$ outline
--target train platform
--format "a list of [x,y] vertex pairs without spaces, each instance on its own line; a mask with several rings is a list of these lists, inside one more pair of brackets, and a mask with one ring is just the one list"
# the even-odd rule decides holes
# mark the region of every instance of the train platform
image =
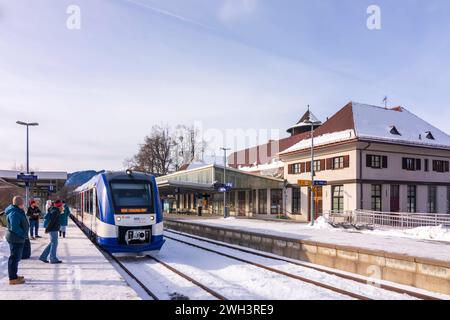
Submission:
[[55,265],[43,263],[37,259],[50,240],[40,227],[42,239],[31,240],[32,254],[30,259],[21,261],[19,265],[19,275],[25,276],[26,284],[10,286],[7,275],[7,261],[9,254],[9,247],[4,238],[4,229],[0,230],[0,300],[135,300],[140,299],[137,293],[127,283],[105,256],[100,252],[74,223],[70,220],[66,238],[60,238],[58,249],[58,256],[64,263]]

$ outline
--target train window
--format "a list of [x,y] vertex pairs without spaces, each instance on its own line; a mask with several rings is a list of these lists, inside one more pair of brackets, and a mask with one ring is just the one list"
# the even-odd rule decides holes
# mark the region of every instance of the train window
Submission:
[[93,189],[95,197],[94,205],[95,204],[94,210],[95,216],[99,219],[100,219],[99,206],[98,198],[98,194],[97,189]]
[[112,182],[111,187],[113,199],[117,214],[118,213],[122,213],[127,209],[145,209],[145,211],[131,211],[137,213],[142,213],[152,211],[153,209],[152,191],[150,183],[126,182]]

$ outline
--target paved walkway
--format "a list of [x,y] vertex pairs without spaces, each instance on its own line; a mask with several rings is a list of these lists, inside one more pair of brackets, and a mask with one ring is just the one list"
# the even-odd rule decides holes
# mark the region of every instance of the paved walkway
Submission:
[[40,228],[42,239],[32,241],[32,259],[20,261],[19,274],[25,277],[27,283],[23,285],[9,286],[7,274],[7,260],[9,253],[9,247],[1,233],[5,231],[0,230],[0,300],[33,300],[37,299],[50,300],[110,300],[114,299],[121,300],[139,299],[137,293],[131,288],[97,248],[91,243],[74,223],[70,221],[66,238],[59,241],[58,256],[65,263],[57,265],[46,264],[38,260],[38,257],[48,243],[48,235],[43,234],[43,228]]

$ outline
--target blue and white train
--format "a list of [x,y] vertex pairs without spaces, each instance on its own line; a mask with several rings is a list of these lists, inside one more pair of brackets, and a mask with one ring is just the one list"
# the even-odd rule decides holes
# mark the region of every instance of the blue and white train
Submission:
[[106,172],[97,175],[74,191],[73,204],[75,208],[74,216],[83,226],[100,246],[112,254],[132,254],[143,255],[160,250],[164,243],[163,234],[163,218],[158,190],[154,176],[128,170],[124,172]]

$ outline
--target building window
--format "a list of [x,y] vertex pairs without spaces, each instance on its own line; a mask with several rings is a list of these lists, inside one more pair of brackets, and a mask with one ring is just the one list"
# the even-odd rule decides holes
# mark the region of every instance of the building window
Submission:
[[300,172],[300,163],[296,163],[291,166],[293,166],[292,168],[293,174],[299,174]]
[[444,173],[445,172],[449,172],[449,161],[435,160],[433,160],[433,171],[436,172]]
[[342,213],[344,209],[344,188],[341,184],[340,186],[333,186],[332,189],[332,211]]
[[271,189],[271,214],[279,214],[282,212],[283,208],[283,193],[282,189]]
[[267,214],[267,190],[265,189],[261,189],[259,190],[258,191],[258,213],[261,214]]
[[344,168],[344,158],[342,155],[341,157],[337,157],[333,158],[333,169],[340,169]]
[[407,188],[407,211],[410,213],[415,213],[416,211],[417,187],[414,185],[408,185]]
[[404,170],[415,171],[420,171],[421,169],[421,159],[409,158],[403,158],[402,161],[402,167]]
[[314,163],[314,172],[318,172],[322,170],[321,166],[321,162],[323,161],[320,160],[315,160]]
[[366,166],[372,168],[377,169],[386,168],[388,167],[387,162],[387,156],[373,155],[367,155],[366,162]]
[[292,191],[292,214],[301,214],[301,192],[300,188],[293,188]]
[[372,185],[372,210],[375,211],[382,211],[382,186],[380,185]]
[[436,213],[437,211],[437,202],[436,204],[437,198],[437,187],[435,186],[428,186],[428,201],[427,205],[428,213]]

